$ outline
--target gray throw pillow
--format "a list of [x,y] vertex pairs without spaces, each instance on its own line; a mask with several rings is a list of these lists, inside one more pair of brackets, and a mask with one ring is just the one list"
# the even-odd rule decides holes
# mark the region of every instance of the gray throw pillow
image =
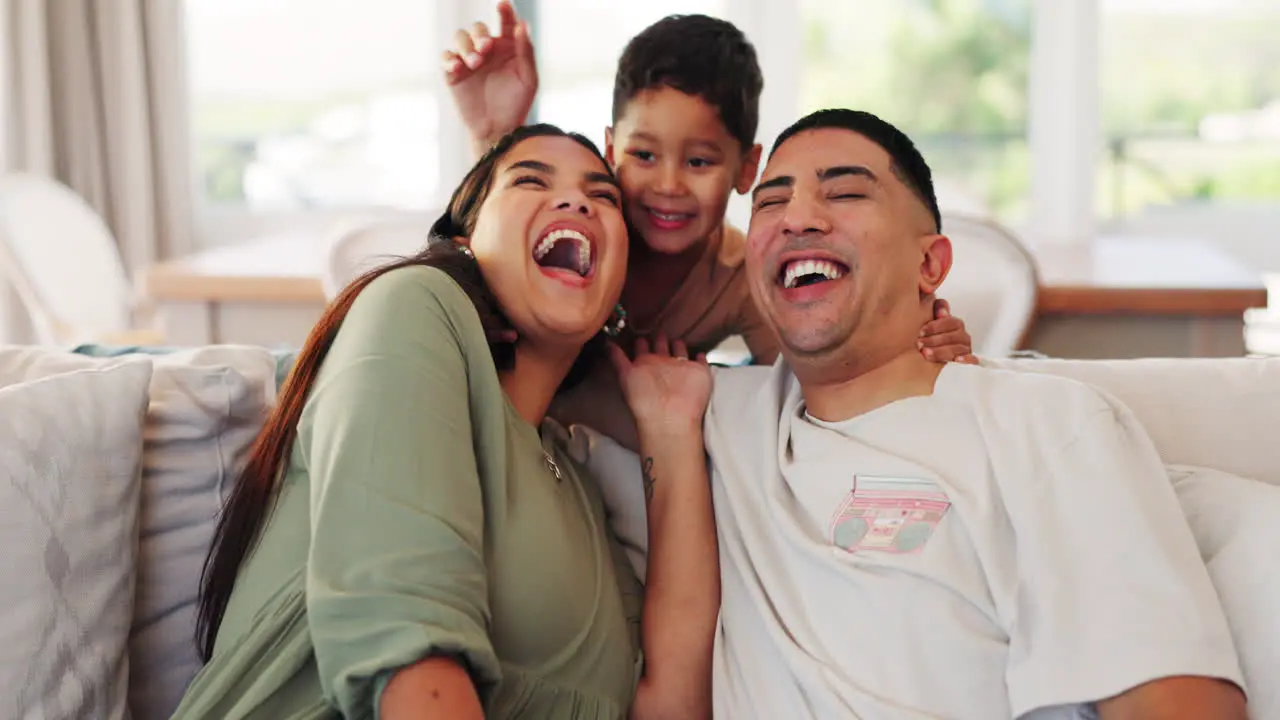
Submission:
[[142,431],[153,367],[145,359],[101,369],[80,370],[0,389],[0,545],[5,548],[5,576],[0,593],[0,717],[27,720],[54,718],[129,718],[127,695],[129,665],[128,642],[132,618],[138,536]]

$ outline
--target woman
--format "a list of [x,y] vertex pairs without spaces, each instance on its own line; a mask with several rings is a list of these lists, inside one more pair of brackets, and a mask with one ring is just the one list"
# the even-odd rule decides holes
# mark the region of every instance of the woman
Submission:
[[709,715],[711,645],[719,594],[715,539],[699,423],[711,388],[706,362],[683,362],[683,347],[662,342],[631,360],[615,350],[614,359],[653,464],[649,469],[649,525],[656,542],[641,622],[639,585],[607,527],[599,493],[560,447],[566,433],[544,417],[555,393],[571,385],[602,352],[624,279],[628,241],[615,180],[595,147],[583,137],[542,124],[519,129],[499,142],[463,180],[422,253],[364,275],[337,298],[311,333],[221,517],[202,586],[200,636],[208,664],[188,689],[177,718],[603,718]]

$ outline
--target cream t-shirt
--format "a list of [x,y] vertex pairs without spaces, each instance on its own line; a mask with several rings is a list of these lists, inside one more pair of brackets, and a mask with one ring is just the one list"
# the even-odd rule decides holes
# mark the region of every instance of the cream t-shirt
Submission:
[[736,368],[718,373],[706,427],[721,553],[722,605],[714,665],[715,715],[732,718],[955,718],[1092,718],[1092,702],[1166,675],[1203,675],[1243,683],[1227,622],[1173,490],[1151,443],[1126,408],[1084,385],[1066,379],[947,364],[931,396],[905,399],[841,423],[820,423],[806,415],[798,384],[783,362],[771,368]]

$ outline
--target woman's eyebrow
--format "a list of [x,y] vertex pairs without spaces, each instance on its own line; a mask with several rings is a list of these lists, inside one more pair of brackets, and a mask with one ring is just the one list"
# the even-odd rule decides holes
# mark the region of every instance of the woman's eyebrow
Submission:
[[[506,168],[505,172],[521,169],[530,170],[549,175],[554,175],[556,171],[554,167],[542,161],[529,159],[515,162]],[[597,171],[584,173],[583,178],[586,183],[605,183],[620,189],[619,181],[609,173]]]
[[619,181],[613,176],[607,173],[596,171],[584,173],[584,178],[587,183],[603,183],[608,184],[616,188],[620,189]]
[[518,169],[525,169],[551,175],[555,175],[555,168],[549,164],[536,160],[522,160],[511,164],[506,169],[507,172]]

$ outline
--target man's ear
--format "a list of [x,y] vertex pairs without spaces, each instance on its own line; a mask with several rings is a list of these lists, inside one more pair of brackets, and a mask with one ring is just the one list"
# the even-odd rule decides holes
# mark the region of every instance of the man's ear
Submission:
[[919,290],[922,295],[932,295],[936,293],[948,275],[953,262],[951,241],[944,235],[936,234],[922,236],[919,241],[922,253],[919,280]]
[[744,195],[752,189],[758,173],[762,150],[762,146],[757,143],[744,153],[742,166],[734,187],[737,192]]
[[611,170],[616,170],[616,162],[614,156],[613,128],[608,126],[605,128],[604,153],[607,164]]

